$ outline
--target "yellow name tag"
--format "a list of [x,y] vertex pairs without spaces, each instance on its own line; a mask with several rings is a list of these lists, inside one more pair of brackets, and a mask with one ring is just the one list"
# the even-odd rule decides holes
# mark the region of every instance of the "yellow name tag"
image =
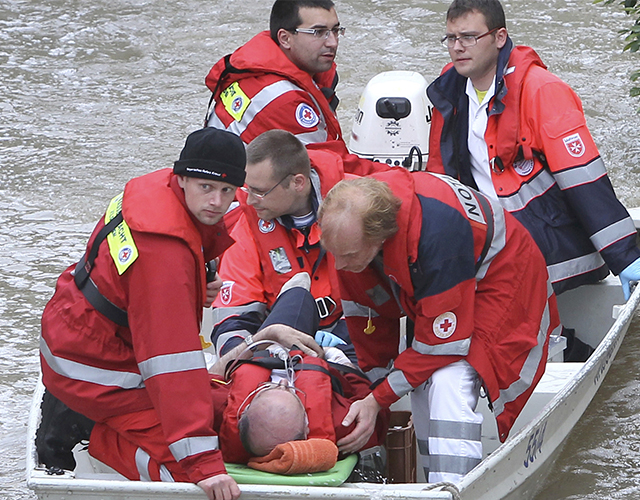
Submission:
[[[128,226],[124,220],[111,232],[107,236],[107,240],[109,248],[110,254],[118,271],[121,276],[138,257],[138,251]],[[105,215],[105,224],[108,224],[122,209],[123,192],[111,200]]]
[[227,112],[237,121],[241,121],[243,115],[251,102],[247,95],[241,89],[237,82],[234,82],[221,93],[221,99]]

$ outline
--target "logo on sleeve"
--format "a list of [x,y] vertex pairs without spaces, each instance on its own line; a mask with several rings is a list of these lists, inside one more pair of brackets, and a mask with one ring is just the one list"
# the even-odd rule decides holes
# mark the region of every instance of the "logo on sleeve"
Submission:
[[312,107],[305,103],[298,104],[296,111],[296,120],[302,127],[307,128],[311,128],[316,126],[319,122],[319,118],[318,116]]
[[262,219],[259,219],[258,224],[259,231],[264,234],[266,234],[272,232],[275,228],[275,222],[272,220],[267,221]]
[[126,265],[131,259],[134,255],[134,251],[132,247],[128,246],[125,246],[119,250],[118,256],[118,260],[121,265]]
[[220,299],[222,304],[226,306],[230,304],[232,297],[232,288],[235,282],[233,281],[224,281],[219,293]]
[[441,339],[446,339],[452,336],[456,329],[457,323],[457,319],[456,315],[452,312],[447,312],[440,315],[434,320],[433,325],[433,331],[436,336]]
[[571,156],[576,157],[581,157],[585,152],[585,146],[579,133],[568,136],[562,139],[568,152]]

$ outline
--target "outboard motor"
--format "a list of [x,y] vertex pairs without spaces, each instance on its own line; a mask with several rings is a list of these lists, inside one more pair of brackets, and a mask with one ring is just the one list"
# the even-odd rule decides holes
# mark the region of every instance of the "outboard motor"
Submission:
[[403,71],[391,71],[378,74],[369,81],[361,96],[354,121],[349,147],[351,152],[361,157],[387,163],[393,166],[403,166],[411,170],[421,170],[425,169],[431,118],[433,108],[426,94],[427,83],[424,77],[417,72]]

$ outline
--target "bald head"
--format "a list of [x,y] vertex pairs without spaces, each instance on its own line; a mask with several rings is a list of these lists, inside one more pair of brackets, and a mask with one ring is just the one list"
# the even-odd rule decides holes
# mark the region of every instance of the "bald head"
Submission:
[[305,410],[301,402],[293,393],[288,390],[271,389],[258,393],[242,416],[239,423],[241,438],[246,449],[255,456],[264,456],[271,452],[277,445],[291,441],[305,439],[308,430]]

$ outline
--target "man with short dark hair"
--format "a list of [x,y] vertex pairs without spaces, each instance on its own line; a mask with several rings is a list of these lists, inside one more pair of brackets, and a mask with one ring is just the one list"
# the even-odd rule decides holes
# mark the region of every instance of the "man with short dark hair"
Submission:
[[320,332],[316,337],[323,346],[337,346],[355,362],[355,355],[342,314],[342,307],[332,258],[320,247],[320,234],[316,219],[318,205],[328,190],[344,177],[342,156],[329,151],[307,151],[303,144],[291,133],[283,130],[270,130],[260,135],[247,146],[246,185],[238,194],[242,212],[231,234],[237,243],[225,252],[219,271],[223,284],[221,292],[214,303],[214,326],[212,340],[219,355],[223,355],[249,335],[256,333],[273,306],[282,286],[297,273],[305,273],[320,316]]
[[341,129],[334,111],[339,103],[335,93],[338,78],[334,61],[340,36],[344,33],[331,0],[276,0],[271,11],[270,30],[260,33],[230,55],[226,56],[213,66],[206,79],[206,84],[212,92],[212,100],[206,125],[237,133],[247,145],[260,134],[271,129],[284,129],[292,133],[304,144],[337,141],[346,154]]
[[[245,148],[241,140],[230,132],[207,128],[190,133],[174,168],[157,171],[131,180],[112,202],[90,238],[86,254],[77,265],[70,266],[58,280],[55,293],[43,312],[40,347],[43,381],[48,391],[74,411],[96,422],[91,435],[88,452],[130,479],[194,482],[213,500],[237,499],[240,493],[237,483],[226,473],[213,424],[214,407],[199,333],[203,307],[222,284],[219,280],[208,286],[205,265],[234,243],[220,222],[245,178]],[[107,459],[112,451],[122,445],[132,446],[138,451],[130,464]]]
[[503,8],[498,0],[454,0],[447,13],[446,32],[442,42],[448,49],[452,62],[429,87],[427,93],[435,108],[431,125],[428,170],[447,174],[497,200],[529,230],[545,257],[555,292],[559,293],[604,278],[610,270],[620,277],[625,297],[629,297],[629,280],[640,280],[640,250],[636,243],[636,231],[627,211],[617,199],[598,151],[588,129],[580,100],[568,85],[549,72],[533,49],[525,46],[515,46],[508,36]]

